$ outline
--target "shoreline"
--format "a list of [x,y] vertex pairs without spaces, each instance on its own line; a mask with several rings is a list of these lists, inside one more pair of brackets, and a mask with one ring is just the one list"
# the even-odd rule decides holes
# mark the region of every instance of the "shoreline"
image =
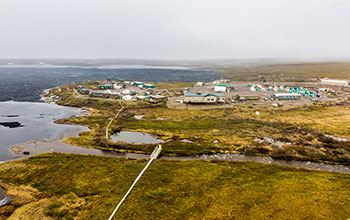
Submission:
[[[16,156],[0,162],[0,164],[17,160],[29,158],[29,157],[45,153],[81,154],[96,156],[103,156],[119,158],[134,159],[148,159],[150,155],[136,153],[124,152],[120,152],[112,150],[106,150],[95,148],[88,148],[64,143],[62,140],[69,137],[77,137],[85,129],[68,133],[66,132],[61,135],[61,137],[54,139],[48,139],[34,140],[14,145],[10,147],[11,151],[15,153]],[[248,156],[243,154],[225,153],[216,153],[218,154],[207,155],[181,156],[161,156],[159,159],[184,161],[189,160],[194,160],[209,161],[213,160],[230,161],[253,162],[265,164],[275,164],[283,166],[287,166],[297,168],[302,168],[310,170],[314,170],[350,174],[350,166],[331,164],[327,164],[318,162],[304,161],[276,159],[268,156]],[[59,105],[54,102],[49,102],[43,91],[41,96],[44,103],[67,107],[63,105]],[[88,115],[92,113],[89,109],[83,108],[77,108],[81,111],[88,111]],[[88,130],[91,130],[84,126],[81,126]],[[76,126],[78,125],[66,124],[72,126]],[[87,114],[83,114],[78,116],[79,117]],[[57,123],[55,120],[53,123]]]
[[[130,152],[120,152],[112,150],[106,150],[95,148],[88,148],[64,143],[62,140],[69,137],[77,137],[83,130],[76,131],[68,133],[64,133],[60,138],[35,140],[14,145],[10,147],[11,151],[15,153],[15,157],[8,160],[0,161],[0,164],[17,160],[29,158],[29,157],[45,153],[81,154],[93,156],[102,156],[118,158],[133,159],[148,159],[149,155]],[[274,164],[284,166],[314,170],[339,173],[350,174],[350,166],[331,164],[327,164],[318,162],[304,161],[276,159],[266,156],[248,156],[243,154],[225,153],[216,153],[218,154],[207,155],[181,156],[161,156],[160,159],[167,160],[174,160],[181,161],[192,160],[209,161],[214,160],[227,161],[254,162],[264,164]],[[87,130],[91,130],[84,126],[81,126]],[[88,108],[88,114],[92,113]],[[78,125],[66,124],[72,126],[76,126]],[[45,103],[59,105],[55,103]],[[24,154],[24,152],[28,152],[29,154]],[[83,108],[79,108],[81,112]],[[55,120],[53,123],[57,123]]]
[[[1,144],[0,153],[2,151],[0,163],[3,163],[9,160],[18,158],[23,151],[26,151],[25,145],[29,143],[34,143],[39,141],[44,142],[52,142],[51,145],[57,145],[51,141],[54,140],[58,140],[70,137],[78,137],[81,132],[90,131],[89,127],[78,125],[57,123],[58,120],[71,117],[83,117],[92,113],[86,109],[59,105],[55,103],[43,102],[24,102],[9,101],[5,102],[1,102],[4,109],[2,109],[2,115],[4,121],[18,121],[25,126],[17,126],[22,128],[2,128],[1,131],[5,136]],[[5,117],[8,115],[14,115],[17,117]]]
[[[17,160],[26,159],[30,157],[46,153],[76,154],[103,157],[107,157],[131,159],[149,159],[150,155],[126,152],[119,152],[111,150],[105,150],[94,148],[87,148],[73,145],[62,142],[62,139],[43,139],[45,140],[32,141],[13,146],[11,148],[17,155],[17,157],[6,160],[0,163],[5,163]],[[263,164],[272,164],[316,171],[322,171],[346,174],[350,174],[350,166],[330,164],[307,161],[303,161],[275,159],[271,157],[263,156],[248,156],[243,154],[223,153],[217,153],[219,154],[190,156],[160,156],[160,160],[185,161],[214,161],[212,160],[224,161],[253,162]],[[22,153],[26,151],[29,151],[29,156]]]

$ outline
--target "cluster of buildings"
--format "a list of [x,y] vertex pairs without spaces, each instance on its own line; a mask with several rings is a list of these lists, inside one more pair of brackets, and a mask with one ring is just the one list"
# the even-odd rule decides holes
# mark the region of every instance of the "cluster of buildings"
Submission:
[[88,95],[91,97],[95,97],[111,99],[119,99],[127,101],[146,101],[152,103],[157,103],[167,101],[167,97],[160,94],[155,91],[155,85],[141,82],[117,81],[119,82],[115,82],[107,84],[106,83],[98,86],[98,89],[94,90],[89,90],[85,88],[81,85],[75,87],[78,92],[83,95]]
[[[318,89],[311,89],[299,87],[291,87],[285,86],[287,87],[281,86],[269,86],[266,88],[258,84],[254,85],[255,84],[249,84],[250,91],[254,92],[255,91],[263,91],[279,93],[283,94],[286,93],[296,93],[301,95],[305,97],[307,96],[312,97],[322,97],[320,96],[322,95],[318,94],[320,90]],[[322,90],[325,91],[325,89]]]
[[[276,85],[277,83],[270,84],[266,83],[260,84],[246,84],[243,82],[231,82],[228,80],[225,79],[221,80],[217,80],[211,83],[206,83],[198,82],[195,86],[190,89],[186,88],[184,91],[184,97],[181,103],[192,104],[215,104],[239,102],[257,102],[261,100],[264,103],[279,101],[297,101],[301,100],[314,102],[319,100],[324,101],[328,99],[326,98],[319,99],[324,96],[330,95],[331,90],[327,88],[319,88],[317,86],[306,83],[301,87],[281,85]],[[325,79],[320,82],[321,85],[338,86],[348,86],[349,82],[346,80],[337,80]]]
[[83,86],[81,85],[79,85],[75,87],[77,91],[81,94],[88,94],[91,92]]
[[[268,103],[268,101],[272,102],[279,101],[294,101],[303,100],[307,101],[308,99],[312,100],[321,98],[323,93],[328,93],[331,91],[326,88],[316,88],[309,85],[311,84],[298,84],[306,87],[296,87],[284,85],[268,84],[247,84],[243,82],[230,82],[230,80],[225,79],[221,79],[210,83],[197,82],[193,87],[183,89],[183,98],[176,101],[178,102],[188,104],[221,104],[237,102],[253,102],[262,101]],[[93,90],[89,90],[80,85],[75,88],[81,94],[95,97],[120,99],[128,101],[145,101],[155,103],[164,102],[168,100],[168,95],[172,96],[166,89],[167,93],[161,90],[157,90],[154,84],[135,81],[136,82],[123,81],[111,82],[107,82],[98,86],[98,89]],[[337,86],[348,86],[349,82],[346,80],[334,80],[326,78],[320,81],[320,85]]]

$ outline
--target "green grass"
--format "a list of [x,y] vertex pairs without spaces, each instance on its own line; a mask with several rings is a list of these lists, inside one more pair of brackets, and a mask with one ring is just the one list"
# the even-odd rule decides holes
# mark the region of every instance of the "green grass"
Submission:
[[[322,172],[316,172],[273,165],[265,165],[254,163],[228,162],[182,161],[183,162],[158,160],[150,167],[122,206],[115,219],[291,219],[346,219],[350,217],[350,176],[346,175]],[[8,184],[13,188],[19,189],[30,186],[39,191],[32,200],[18,208],[14,214],[20,213],[28,219],[33,215],[49,216],[54,219],[107,219],[134,179],[146,164],[146,160],[132,160],[76,155],[47,154],[0,165],[0,181]],[[29,211],[36,210],[36,214]]]
[[[324,133],[350,138],[350,131],[347,123],[350,119],[350,110],[345,106],[329,106],[321,104],[303,107],[287,106],[281,108],[263,107],[240,107],[229,109],[192,110],[169,109],[162,107],[156,107],[151,110],[147,108],[127,109],[120,116],[111,126],[111,130],[122,130],[146,132],[160,136],[163,140],[172,139],[173,141],[163,144],[165,155],[193,155],[223,152],[242,153],[253,155],[265,155],[283,159],[308,160],[331,163],[350,164],[350,142],[338,142],[324,137]],[[61,120],[62,122],[89,126],[93,131],[84,133],[79,137],[67,138],[65,142],[80,146],[142,153],[150,153],[154,147],[153,145],[136,145],[121,143],[115,143],[104,140],[104,130],[109,118],[114,115],[107,112],[101,111],[100,113],[85,117]],[[254,139],[261,139],[265,137],[272,138],[277,141],[292,143],[283,147],[270,146],[267,142],[259,143]],[[132,115],[146,115],[140,120],[135,119]],[[182,139],[189,139],[194,143],[181,143]],[[258,116],[254,112],[258,111],[262,113]],[[219,143],[213,143],[216,139]],[[157,120],[161,118],[166,120]]]
[[[258,107],[253,108],[243,107],[239,107],[231,109],[191,110],[184,110],[159,108],[148,111],[144,109],[130,110],[135,114],[143,114],[146,116],[141,120],[137,120],[133,118],[125,119],[119,122],[118,126],[123,130],[139,131],[152,133],[160,136],[164,139],[171,138],[175,140],[186,139],[193,141],[192,145],[187,143],[189,155],[197,150],[197,154],[212,152],[223,152],[244,153],[254,155],[267,155],[284,159],[309,160],[327,162],[349,164],[350,158],[350,142],[338,142],[324,137],[324,133],[350,138],[349,128],[346,124],[350,117],[350,113],[347,107],[337,106],[329,106],[317,105],[319,106],[274,108]],[[283,142],[289,142],[291,144],[282,148],[271,146],[266,143],[260,144],[254,141],[255,137],[261,139],[267,137]],[[164,148],[171,154],[171,149],[167,149],[167,143]],[[260,116],[255,115],[255,111],[261,112]],[[213,144],[213,140],[218,140],[220,143]],[[161,117],[166,120],[156,120]],[[191,147],[197,145],[196,150]]]
[[[226,78],[235,80],[240,81],[258,81],[265,80],[269,81],[296,82],[302,82],[319,81],[320,79],[325,77],[343,79],[350,79],[350,63],[344,63],[340,62],[336,63],[325,62],[323,63],[306,63],[286,64],[282,64],[242,66],[225,67],[222,73],[219,73]],[[221,67],[216,67],[213,69],[218,69]]]

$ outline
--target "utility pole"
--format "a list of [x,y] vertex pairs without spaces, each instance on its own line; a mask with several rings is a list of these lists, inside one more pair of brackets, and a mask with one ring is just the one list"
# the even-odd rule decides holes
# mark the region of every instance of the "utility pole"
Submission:
[[160,145],[156,147],[150,156],[150,160],[149,161],[144,168],[140,173],[131,186],[127,192],[116,207],[111,215],[108,220],[112,220],[114,216],[118,210],[121,205],[129,194],[135,185],[147,169],[152,162],[154,160],[158,157],[162,149],[162,146]]

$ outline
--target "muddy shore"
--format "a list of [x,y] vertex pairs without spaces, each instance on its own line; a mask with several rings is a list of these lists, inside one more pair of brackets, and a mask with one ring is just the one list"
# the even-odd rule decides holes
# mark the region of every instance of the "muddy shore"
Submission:
[[[97,156],[103,156],[119,158],[123,158],[148,159],[150,155],[133,153],[122,153],[114,151],[80,147],[64,143],[59,139],[53,139],[51,140],[45,140],[33,141],[13,146],[11,149],[18,155],[13,160],[21,159],[44,153],[49,153],[82,154]],[[302,168],[306,169],[340,173],[346,174],[350,174],[350,166],[328,164],[306,161],[295,161],[291,160],[289,161],[262,156],[249,156],[241,154],[231,154],[228,153],[224,154],[203,155],[195,156],[186,156],[182,157],[172,156],[161,156],[160,159],[167,160],[176,160],[180,161],[193,160],[201,160],[205,161],[212,160],[237,161],[244,162],[253,162],[267,164],[273,164],[298,168]],[[24,154],[24,152],[29,152],[29,154]]]

